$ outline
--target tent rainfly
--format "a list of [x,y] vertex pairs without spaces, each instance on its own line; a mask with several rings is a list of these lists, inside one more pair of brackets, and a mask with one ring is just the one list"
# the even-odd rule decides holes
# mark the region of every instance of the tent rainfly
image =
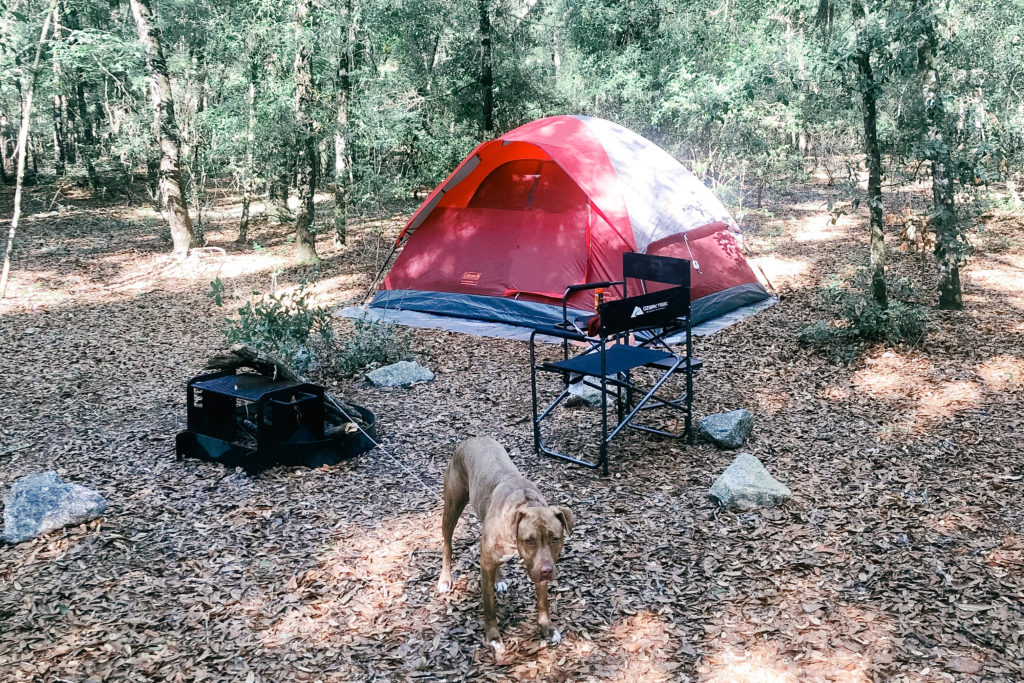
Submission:
[[[561,301],[567,285],[622,279],[622,252],[635,252],[692,259],[693,322],[700,323],[770,297],[744,257],[738,227],[719,200],[679,162],[651,141],[605,119],[581,116],[557,116],[537,120],[478,146],[429,196],[409,220],[395,245],[406,244],[369,306],[539,328],[561,322]],[[580,292],[568,301],[579,316],[593,311],[593,292]],[[607,297],[621,297],[622,291],[609,291]]]

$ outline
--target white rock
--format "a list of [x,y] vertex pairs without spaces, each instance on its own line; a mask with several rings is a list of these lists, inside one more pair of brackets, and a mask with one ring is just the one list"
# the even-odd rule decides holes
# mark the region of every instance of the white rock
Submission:
[[432,371],[414,362],[408,361],[401,361],[397,363],[379,368],[367,373],[366,378],[374,385],[380,387],[391,387],[406,386],[421,382],[432,381],[435,376]]
[[4,499],[4,521],[3,538],[9,543],[18,543],[66,526],[83,523],[101,516],[106,511],[106,502],[100,494],[80,485],[63,482],[55,471],[26,476],[15,481]]
[[715,482],[710,490],[710,495],[719,500],[724,506],[745,509],[752,509],[760,507],[771,507],[782,503],[791,498],[792,494],[787,487],[772,477],[757,458],[748,453],[741,453]]
[[753,425],[753,415],[747,410],[742,409],[723,413],[710,415],[700,419],[699,430],[702,437],[723,448],[734,449],[741,447],[751,432]]

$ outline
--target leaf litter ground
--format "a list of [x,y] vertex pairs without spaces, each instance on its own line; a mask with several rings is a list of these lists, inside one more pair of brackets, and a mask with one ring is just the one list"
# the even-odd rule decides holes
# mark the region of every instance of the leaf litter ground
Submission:
[[[19,239],[10,298],[0,304],[0,487],[45,468],[100,491],[111,503],[106,518],[16,546],[0,546],[0,681],[689,680],[720,681],[1016,680],[1024,676],[1024,426],[1024,230],[1019,216],[991,215],[985,227],[998,250],[977,253],[965,273],[966,311],[935,314],[938,329],[922,349],[870,349],[852,366],[838,366],[795,343],[797,329],[822,316],[813,290],[831,275],[849,276],[866,254],[864,216],[851,215],[829,224],[826,188],[812,185],[776,200],[775,215],[753,215],[749,242],[783,296],[780,304],[696,344],[707,365],[695,382],[697,415],[745,407],[757,415],[749,450],[794,491],[793,501],[778,509],[742,513],[721,511],[706,490],[737,453],[631,434],[613,444],[611,479],[532,454],[527,348],[521,343],[416,329],[414,355],[437,373],[436,382],[384,391],[354,379],[321,378],[341,395],[376,412],[384,447],[337,467],[312,470],[276,468],[254,478],[213,464],[174,461],[173,437],[184,425],[184,385],[223,346],[224,314],[206,295],[211,279],[221,276],[231,306],[253,292],[315,278],[320,299],[334,304],[360,298],[402,223],[399,215],[353,225],[348,246],[337,251],[322,237],[320,267],[292,267],[286,228],[254,225],[255,252],[232,244],[237,202],[220,193],[207,239],[227,252],[178,265],[167,256],[158,214],[131,204],[101,203],[66,192],[54,211],[51,188],[35,189]],[[578,520],[552,590],[552,615],[566,638],[554,646],[536,634],[532,588],[519,568],[506,571],[513,589],[498,602],[506,649],[499,657],[481,642],[476,524],[468,514],[456,532],[456,588],[443,598],[433,592],[440,559],[440,480],[455,442],[475,433],[494,435],[552,503],[570,505]],[[927,292],[935,291],[932,260],[890,249],[891,276],[909,276]],[[593,413],[575,408],[554,425],[553,438],[563,444],[592,439]],[[9,216],[10,189],[0,199]]]

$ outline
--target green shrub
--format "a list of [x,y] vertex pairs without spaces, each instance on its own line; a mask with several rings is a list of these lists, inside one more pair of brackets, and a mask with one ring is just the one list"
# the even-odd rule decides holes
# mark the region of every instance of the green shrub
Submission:
[[239,318],[237,322],[230,323],[225,331],[225,336],[230,343],[244,344],[260,351],[271,352],[292,363],[298,371],[306,371],[313,360],[307,346],[311,336],[316,332],[325,344],[329,345],[333,338],[332,312],[326,307],[312,305],[312,294],[306,284],[298,288],[275,294],[265,295],[249,302],[238,310]]
[[225,290],[224,282],[218,277],[214,280],[210,282],[210,291],[206,293],[208,297],[212,299],[214,304],[219,307],[223,306],[223,297]]
[[834,281],[820,291],[821,300],[834,316],[832,321],[818,321],[804,327],[798,333],[798,342],[831,351],[839,359],[850,360],[863,344],[873,344],[918,346],[931,328],[926,309],[913,301],[914,291],[907,280],[900,280],[889,288],[891,300],[884,309],[871,296],[861,276],[852,288],[844,287],[839,281]]
[[413,336],[407,328],[398,326],[392,323],[376,321],[365,318],[352,319],[353,329],[351,335],[343,341],[334,345],[331,350],[329,359],[334,371],[343,376],[352,376],[365,367],[385,365],[412,358]]

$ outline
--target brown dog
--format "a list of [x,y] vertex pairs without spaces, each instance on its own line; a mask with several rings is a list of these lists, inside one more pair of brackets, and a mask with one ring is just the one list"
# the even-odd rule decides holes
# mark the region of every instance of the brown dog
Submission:
[[463,441],[456,449],[446,471],[444,484],[443,539],[443,563],[437,586],[439,593],[448,592],[452,587],[451,568],[452,537],[457,522],[467,502],[471,502],[482,525],[480,564],[485,633],[488,640],[500,643],[494,604],[494,591],[504,592],[508,587],[501,579],[501,564],[517,553],[523,558],[527,574],[535,584],[538,610],[538,623],[544,636],[559,640],[561,634],[552,629],[548,609],[547,583],[556,577],[555,565],[563,546],[563,537],[571,531],[574,519],[571,511],[565,507],[548,505],[536,487],[521,475],[502,446],[490,437],[475,437]]

